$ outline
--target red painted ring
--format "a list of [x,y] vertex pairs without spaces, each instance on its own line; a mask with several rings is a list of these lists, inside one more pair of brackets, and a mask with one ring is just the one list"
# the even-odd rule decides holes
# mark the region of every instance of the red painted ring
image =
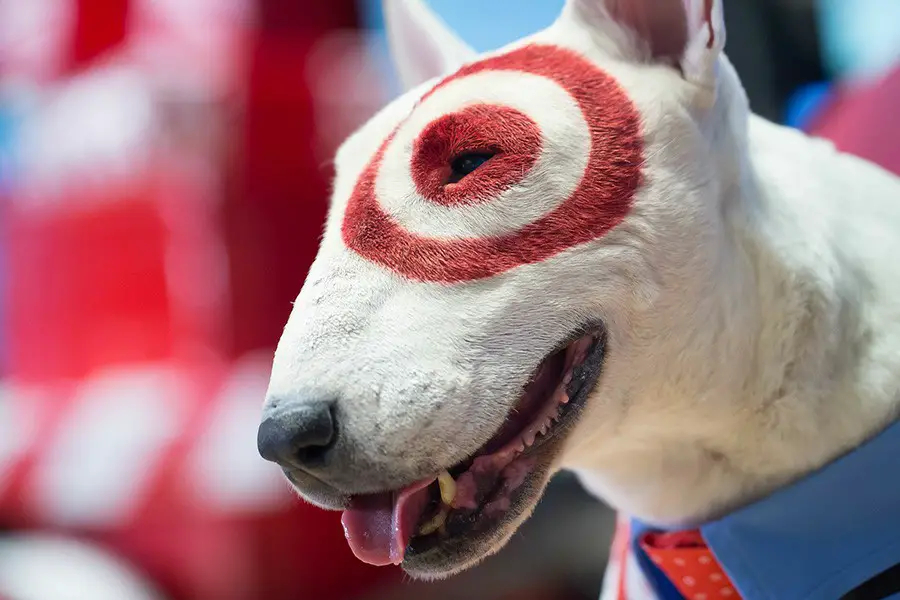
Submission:
[[554,46],[534,44],[466,66],[437,85],[426,97],[452,81],[477,73],[499,70],[525,72],[550,79],[567,91],[579,106],[590,129],[591,149],[587,167],[576,190],[554,210],[513,233],[493,237],[447,240],[426,237],[406,231],[381,208],[376,195],[375,184],[384,153],[393,138],[393,134],[384,142],[362,173],[348,202],[342,226],[342,237],[347,246],[369,260],[411,279],[428,282],[453,283],[476,280],[496,275],[523,265],[543,261],[573,247],[599,238],[623,220],[628,213],[641,180],[643,149],[639,113],[631,101],[613,78],[573,51]]

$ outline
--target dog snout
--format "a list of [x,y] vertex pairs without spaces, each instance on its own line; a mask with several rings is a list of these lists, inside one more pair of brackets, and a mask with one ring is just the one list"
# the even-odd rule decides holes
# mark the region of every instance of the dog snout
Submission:
[[318,401],[299,403],[287,403],[274,401],[268,405],[278,407],[269,410],[264,415],[258,430],[258,451],[263,458],[279,465],[286,469],[294,469],[312,466],[321,463],[334,444],[337,430],[333,401]]

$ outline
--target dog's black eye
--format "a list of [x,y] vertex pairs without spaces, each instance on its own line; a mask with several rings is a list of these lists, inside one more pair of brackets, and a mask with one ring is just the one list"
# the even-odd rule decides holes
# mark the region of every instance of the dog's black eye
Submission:
[[473,152],[460,155],[453,159],[451,163],[451,172],[447,183],[457,183],[465,177],[473,172],[489,160],[494,155],[486,152]]

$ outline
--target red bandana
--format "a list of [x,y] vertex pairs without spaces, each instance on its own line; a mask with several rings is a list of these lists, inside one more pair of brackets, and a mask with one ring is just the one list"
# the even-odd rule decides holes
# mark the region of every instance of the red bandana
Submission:
[[[648,533],[643,535],[640,541],[640,548],[654,563],[686,600],[740,600],[740,595],[698,531],[690,531],[666,533]],[[627,543],[620,555],[619,600],[628,600],[625,573],[629,556]]]

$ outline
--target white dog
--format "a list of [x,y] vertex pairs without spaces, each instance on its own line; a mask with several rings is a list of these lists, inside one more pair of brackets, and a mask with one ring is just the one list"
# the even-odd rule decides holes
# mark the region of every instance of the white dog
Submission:
[[575,470],[589,489],[621,512],[658,528],[685,528],[712,522],[779,491],[870,440],[896,420],[900,397],[900,180],[870,163],[836,152],[830,144],[752,116],[738,77],[725,57],[722,0],[570,0],[552,27],[501,50],[477,57],[418,0],[385,0],[394,57],[409,90],[348,139],[337,154],[333,200],[322,245],[278,346],[259,441],[262,455],[280,464],[302,497],[323,508],[343,510],[346,535],[357,556],[374,564],[400,563],[413,577],[441,577],[460,571],[501,548],[538,502],[549,478],[560,468]]

